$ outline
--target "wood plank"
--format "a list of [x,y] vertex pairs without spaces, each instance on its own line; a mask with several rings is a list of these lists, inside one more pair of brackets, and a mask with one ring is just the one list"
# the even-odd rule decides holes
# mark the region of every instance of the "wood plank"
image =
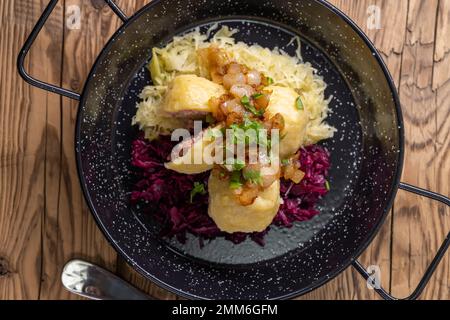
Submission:
[[[449,39],[450,29],[450,1],[439,1],[439,8],[436,32],[436,38],[434,59],[432,88],[436,95],[436,127],[437,133],[436,144],[437,148],[436,159],[437,167],[440,171],[436,176],[436,190],[447,196],[450,195],[450,163],[449,159],[450,155],[450,66],[450,43]],[[444,215],[445,212],[440,211],[439,214]],[[448,274],[445,278],[449,279]],[[446,299],[450,298],[447,294]]]
[[[427,1],[411,0],[409,5],[407,34],[402,63],[400,93],[405,121],[406,137],[405,166],[403,174],[403,181],[448,195],[449,168],[448,159],[450,124],[448,118],[450,107],[448,101],[449,88],[448,81],[450,77],[448,53],[449,16],[450,12],[448,1],[431,0]],[[393,293],[403,297],[414,289],[450,227],[448,216],[449,210],[433,202],[401,191],[395,204],[395,227],[393,247],[392,276]],[[449,299],[449,290],[448,275],[450,268],[448,254],[422,296],[423,299]]]
[[[336,6],[345,13],[360,26],[373,42],[381,53],[396,83],[398,83],[400,72],[401,58],[405,33],[407,10],[407,0],[396,1],[382,0],[375,1],[371,0],[358,1],[332,0],[331,3]],[[379,299],[378,295],[372,290],[368,289],[366,283],[353,269],[349,268],[342,274],[324,286],[301,298],[304,299]],[[389,215],[384,224],[370,246],[366,250],[359,259],[364,265],[376,265],[380,267],[381,275],[381,283],[385,289],[389,289],[390,277],[390,264],[391,220],[391,215]],[[375,5],[380,8],[381,18],[381,29],[373,29],[369,30],[367,25],[368,15],[368,6]],[[398,32],[392,32],[392,30],[398,30]]]
[[[24,0],[16,1],[9,0],[0,2],[0,180],[0,300],[9,299],[38,299],[40,288],[42,242],[41,231],[45,207],[44,193],[45,189],[46,119],[50,106],[57,106],[61,103],[58,97],[31,87],[22,80],[17,73],[16,60],[20,49],[42,11],[48,1]],[[54,27],[60,24],[62,17],[62,11],[60,7],[51,17],[38,38],[26,62],[26,69],[34,76],[45,81],[56,83],[60,82],[59,64],[61,63],[61,30]]]
[[[67,99],[63,99],[61,111],[55,110],[51,119],[52,130],[49,135],[52,151],[47,158],[48,166],[54,169],[47,174],[47,192],[46,196],[48,209],[46,213],[45,228],[43,266],[44,275],[42,284],[41,299],[79,299],[74,295],[70,294],[63,289],[60,282],[60,273],[65,263],[72,258],[82,258],[114,271],[116,267],[117,255],[98,228],[83,198],[77,174],[73,145],[76,114],[79,103]],[[122,24],[102,1],[66,0],[64,4],[66,10],[72,5],[77,5],[81,10],[81,29],[70,30],[64,26],[64,57],[62,73],[62,82],[63,86],[79,92],[96,57],[114,31]]]

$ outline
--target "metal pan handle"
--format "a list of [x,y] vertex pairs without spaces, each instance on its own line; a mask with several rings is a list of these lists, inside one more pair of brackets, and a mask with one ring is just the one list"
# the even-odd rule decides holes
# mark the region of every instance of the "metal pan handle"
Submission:
[[[56,6],[59,0],[51,0],[29,35],[18,57],[17,64],[19,73],[24,80],[31,85],[50,92],[55,93],[76,100],[80,100],[80,94],[64,88],[39,80],[29,75],[25,70],[24,63],[26,57],[31,47],[51,14]],[[112,0],[104,0],[118,17],[124,22],[128,20],[127,16],[123,12]]]
[[[414,300],[419,297],[425,288],[434,272],[444,256],[450,245],[450,231],[445,240],[444,240],[437,253],[428,267],[419,283],[413,292],[405,298],[398,298],[391,295],[384,289],[382,287],[373,289],[384,299],[387,300]],[[400,183],[399,188],[409,192],[438,201],[450,207],[450,200],[448,197],[404,183]],[[363,277],[366,281],[372,276],[361,263],[355,260],[352,265]]]

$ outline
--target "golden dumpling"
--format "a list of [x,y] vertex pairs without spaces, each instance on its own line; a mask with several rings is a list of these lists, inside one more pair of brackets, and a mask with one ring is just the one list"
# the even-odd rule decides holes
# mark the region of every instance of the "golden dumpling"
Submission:
[[272,91],[272,92],[269,104],[265,112],[271,117],[278,113],[279,113],[283,116],[285,124],[284,130],[280,134],[280,158],[287,158],[295,154],[302,145],[304,141],[307,126],[309,119],[308,111],[298,109],[296,105],[299,95],[291,88],[275,86],[271,86],[266,89]]
[[[198,174],[212,169],[213,165],[212,152],[215,146],[213,144],[215,140],[210,132],[214,132],[223,128],[219,125],[214,128],[209,129],[205,131],[199,136],[190,141],[185,141],[178,145],[182,148],[182,144],[186,143],[190,145],[182,156],[178,157],[167,163],[165,163],[165,168],[184,174]],[[209,159],[205,158],[209,156]]]
[[229,186],[229,181],[220,179],[217,172],[213,171],[210,176],[208,184],[209,198],[209,203],[208,214],[214,221],[220,230],[230,233],[239,232],[243,232],[247,233],[254,232],[260,232],[266,229],[272,222],[279,209],[280,203],[280,180],[276,181],[268,188],[261,192],[252,205],[247,206],[243,206],[237,201],[235,196]]
[[169,85],[162,106],[163,112],[176,116],[189,117],[201,116],[213,112],[208,103],[212,97],[219,97],[226,93],[224,87],[209,80],[195,75],[180,75],[175,77]]

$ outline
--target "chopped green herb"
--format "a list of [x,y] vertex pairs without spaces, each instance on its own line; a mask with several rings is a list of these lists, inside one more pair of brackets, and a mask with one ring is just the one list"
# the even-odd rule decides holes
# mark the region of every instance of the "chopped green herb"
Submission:
[[259,99],[265,95],[261,93],[257,93],[251,96],[253,97],[251,98],[255,99]]
[[250,100],[248,96],[244,95],[241,99],[241,103],[244,105],[250,104]]
[[221,178],[225,178],[226,175],[225,172],[221,171],[219,174],[220,179]]
[[255,116],[260,117],[264,115],[264,111],[262,110],[257,110],[254,106],[250,105],[245,105],[246,109],[253,113]]
[[290,163],[289,159],[284,159],[281,161],[282,165],[288,165]]
[[242,187],[242,183],[240,182],[230,181],[229,188],[233,190],[234,190],[238,189]]
[[239,159],[236,159],[233,165],[233,170],[238,171],[242,170],[245,166],[245,162]]
[[241,177],[241,172],[239,171],[234,171],[231,173],[229,187],[234,190],[235,189],[239,189],[241,186],[242,188]]
[[203,195],[206,194],[205,186],[202,184],[204,183],[194,182],[194,186],[191,191],[190,194],[190,202],[193,203],[193,200],[196,195],[199,194]]
[[250,102],[250,101],[249,97],[245,95],[241,98],[241,102],[244,107],[255,115],[258,116],[262,116],[264,113],[265,112],[261,110],[257,110]]
[[[230,148],[230,153],[235,153],[234,146],[235,144],[242,143],[246,145],[259,144],[261,146],[270,145],[271,141],[267,136],[267,131],[262,137],[262,129],[264,129],[263,124],[259,121],[251,118],[247,116],[244,116],[243,122],[238,124],[233,124],[229,126],[230,133],[228,131],[226,136],[228,140],[224,145],[224,153]],[[233,161],[227,164],[234,165],[234,159],[230,159]],[[253,130],[256,134],[252,134]]]
[[243,127],[241,127],[245,130],[252,129],[256,131],[263,129],[263,125],[259,122],[251,119],[247,117],[245,117],[244,120]]
[[300,96],[299,96],[296,101],[296,108],[299,110],[303,110],[304,108],[304,106]]
[[330,192],[330,184],[328,180],[325,181],[325,186],[328,192],[329,190]]
[[267,79],[267,83],[270,85],[272,85],[274,82],[274,80],[270,77],[265,78]]
[[247,170],[243,171],[243,178],[247,181],[251,181],[249,182],[254,183],[259,184],[261,181],[261,175],[260,171],[256,170]]

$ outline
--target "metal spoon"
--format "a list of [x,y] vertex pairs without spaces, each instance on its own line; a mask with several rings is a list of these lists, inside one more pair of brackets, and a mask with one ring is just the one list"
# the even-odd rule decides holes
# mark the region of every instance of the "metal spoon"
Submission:
[[61,277],[62,283],[68,291],[83,297],[95,300],[151,300],[153,298],[145,294],[122,279],[108,271],[100,267],[85,261],[79,260],[72,260],[67,263],[64,268]]

